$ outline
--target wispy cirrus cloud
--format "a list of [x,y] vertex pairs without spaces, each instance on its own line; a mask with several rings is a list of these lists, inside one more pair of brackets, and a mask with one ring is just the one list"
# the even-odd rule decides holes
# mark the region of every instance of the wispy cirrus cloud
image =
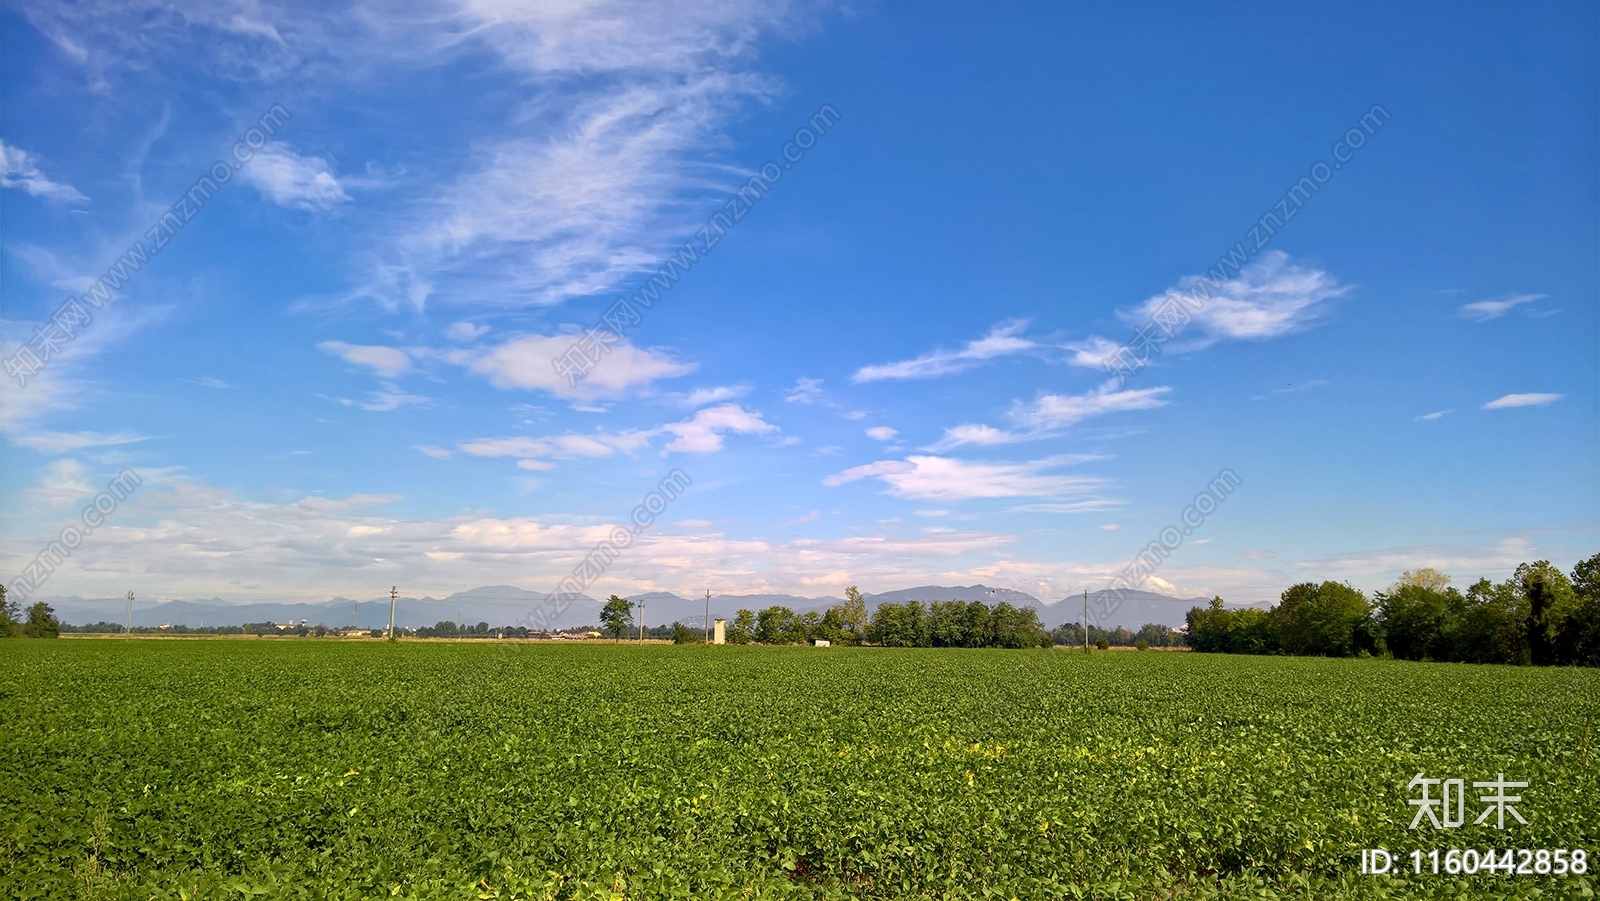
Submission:
[[1498,318],[1507,314],[1520,305],[1532,303],[1544,298],[1544,294],[1523,294],[1465,304],[1458,308],[1458,314],[1465,318],[1481,322]]
[[433,399],[426,396],[408,393],[391,382],[381,381],[379,390],[369,392],[367,401],[358,401],[353,399],[323,395],[318,396],[347,407],[356,407],[373,412],[389,412],[409,406],[430,406]]
[[39,156],[0,140],[0,187],[18,189],[52,203],[88,203],[88,198],[72,186],[52,180],[39,169]]
[[599,429],[589,433],[571,433],[539,437],[519,436],[477,439],[460,443],[457,449],[472,456],[517,458],[519,468],[534,470],[554,469],[554,461],[587,457],[592,458],[635,453],[647,447],[658,437],[669,435],[673,437],[661,453],[707,454],[722,450],[727,434],[764,435],[779,432],[778,426],[765,421],[759,412],[748,410],[736,404],[724,404],[699,410],[689,418],[650,429],[615,432]]
[[1167,386],[1125,390],[1113,379],[1090,391],[1075,395],[1044,394],[1030,403],[1014,402],[1008,416],[1014,426],[1008,429],[979,424],[965,424],[946,428],[943,438],[927,449],[937,452],[965,445],[1002,445],[1052,436],[1084,420],[1114,412],[1150,409],[1166,405],[1165,395],[1172,390]]
[[1546,406],[1563,398],[1565,394],[1553,393],[1512,393],[1490,401],[1482,406],[1488,410],[1537,406]]
[[852,377],[852,382],[863,383],[878,381],[926,379],[966,371],[985,362],[999,357],[1033,351],[1041,347],[1037,342],[1022,335],[1028,324],[1026,320],[1010,320],[997,325],[982,337],[968,342],[957,349],[940,348],[909,360],[861,367]]
[[1199,335],[1188,342],[1198,348],[1226,340],[1257,340],[1274,338],[1302,330],[1312,325],[1326,312],[1326,302],[1351,290],[1325,271],[1295,264],[1285,252],[1273,250],[1262,255],[1258,261],[1244,267],[1235,278],[1209,289],[1209,297],[1195,309],[1185,300],[1200,280],[1199,276],[1184,277],[1176,286],[1119,315],[1128,323],[1140,326],[1151,320],[1159,309],[1173,300],[1190,311],[1193,327],[1198,327]]
[[11,440],[14,444],[47,454],[60,454],[88,448],[124,445],[150,440],[148,436],[142,436],[129,431],[107,434],[91,431],[65,432],[55,431],[31,431],[12,435]]
[[517,457],[519,469],[546,470],[555,467],[551,460],[563,460],[584,457],[604,457],[619,453],[633,453],[648,445],[657,431],[626,431],[618,433],[597,430],[592,433],[573,433],[535,438],[523,436],[479,439],[459,444],[458,448],[469,455],[481,457]]
[[929,455],[912,455],[903,460],[884,460],[848,469],[824,479],[824,485],[835,487],[870,478],[876,479],[886,485],[890,495],[905,499],[952,501],[989,498],[1024,497],[1054,498],[1069,495],[1081,495],[1107,485],[1103,478],[1054,474],[1050,471],[1078,462],[1083,458],[1060,456],[1019,463],[976,462]]

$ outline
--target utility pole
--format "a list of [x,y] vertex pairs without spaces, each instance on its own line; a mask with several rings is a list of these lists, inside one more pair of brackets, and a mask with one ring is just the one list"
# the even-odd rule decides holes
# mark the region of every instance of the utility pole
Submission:
[[391,613],[389,625],[388,636],[389,640],[394,640],[395,636],[395,614],[397,598],[397,586],[391,586]]
[[709,608],[711,593],[707,588],[706,595],[705,642],[709,645],[711,642],[711,621],[709,613]]
[[133,609],[133,604],[135,597],[134,592],[130,590],[126,596],[127,603],[125,627],[125,634],[131,634],[131,630],[132,626],[131,622]]
[[642,643],[645,625],[644,624],[644,602],[642,599],[636,604],[639,612],[639,641]]
[[354,613],[352,625],[353,630],[359,628],[359,600],[354,600]]
[[1089,649],[1088,634],[1088,618],[1087,614],[1088,608],[1088,591],[1086,588],[1084,592],[1083,622],[1084,648],[1086,655]]

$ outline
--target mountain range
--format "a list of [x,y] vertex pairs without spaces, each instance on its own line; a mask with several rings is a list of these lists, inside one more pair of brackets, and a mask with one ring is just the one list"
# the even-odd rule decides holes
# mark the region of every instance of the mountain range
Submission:
[[[552,608],[552,595],[510,586],[485,586],[454,593],[443,599],[402,597],[396,601],[396,624],[410,629],[448,620],[460,624],[541,625],[547,628],[567,628],[596,624],[604,601],[583,595],[561,609]],[[229,603],[215,597],[209,600],[178,600],[134,607],[134,626],[184,625],[196,627],[296,621],[339,627],[383,628],[389,624],[389,598],[383,597],[358,601],[342,597],[319,603]],[[1017,607],[1034,606],[1047,628],[1082,620],[1082,595],[1046,602],[1021,591],[983,586],[924,586],[863,596],[870,611],[882,603],[979,600],[991,605],[1004,601]],[[1189,607],[1208,604],[1208,598],[1181,599],[1146,591],[1129,591],[1101,623],[1098,602],[1104,592],[1089,592],[1090,608],[1098,626],[1136,628],[1146,623],[1180,626]],[[703,628],[707,599],[681,596],[668,592],[651,592],[630,597],[644,609],[635,616],[651,626],[678,622]],[[775,604],[800,613],[823,610],[844,600],[833,596],[805,597],[781,594],[712,595],[711,617],[732,619],[738,609],[758,610]],[[76,596],[45,598],[62,621],[79,625],[98,621],[123,622],[126,611],[124,599],[87,599]]]

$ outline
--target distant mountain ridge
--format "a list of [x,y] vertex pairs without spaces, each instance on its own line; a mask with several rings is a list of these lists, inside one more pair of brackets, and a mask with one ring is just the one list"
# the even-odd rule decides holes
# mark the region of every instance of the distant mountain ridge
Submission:
[[[445,620],[461,624],[520,625],[565,628],[597,624],[604,600],[582,595],[556,611],[551,594],[500,584],[456,592],[443,599],[402,597],[396,603],[396,624],[412,629]],[[354,626],[371,629],[388,627],[390,602],[387,596],[358,601],[341,596],[322,603],[228,603],[219,598],[195,601],[181,600],[134,606],[134,626],[184,625],[195,627],[307,621],[335,628]],[[962,600],[1036,607],[1047,628],[1082,619],[1082,594],[1047,603],[1026,592],[980,585],[966,586],[922,586],[862,596],[870,612],[882,603]],[[1103,623],[1096,620],[1101,591],[1090,592],[1091,621],[1103,627],[1136,629],[1145,623],[1181,625],[1190,606],[1206,606],[1208,598],[1179,599],[1151,592],[1130,590]],[[731,619],[738,609],[757,610],[776,604],[803,613],[843,603],[843,598],[830,596],[808,597],[772,593],[711,596],[711,617]],[[671,592],[650,592],[631,596],[630,600],[643,603],[643,620],[651,626],[674,622],[703,627],[706,610],[705,596],[686,598]],[[60,620],[77,625],[100,621],[122,623],[126,611],[124,599],[85,599],[77,596],[41,598],[54,607]]]

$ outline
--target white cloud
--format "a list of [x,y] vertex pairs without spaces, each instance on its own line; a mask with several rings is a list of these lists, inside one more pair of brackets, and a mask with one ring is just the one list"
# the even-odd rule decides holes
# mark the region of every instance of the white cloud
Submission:
[[326,160],[320,157],[300,155],[287,144],[280,142],[269,142],[259,149],[238,173],[241,181],[255,188],[267,199],[281,206],[310,211],[325,211],[351,199],[334,176]]
[[1486,300],[1467,304],[1458,308],[1458,313],[1465,318],[1481,322],[1491,320],[1504,315],[1519,305],[1536,302],[1546,296],[1541,294],[1527,294],[1504,297],[1496,300]]
[[1002,356],[1035,350],[1039,345],[1031,339],[1018,336],[1027,326],[1027,321],[1013,320],[998,324],[983,337],[969,342],[957,350],[938,349],[910,360],[863,367],[852,376],[852,382],[859,383],[886,380],[924,379],[965,371],[985,361]]
[[1043,395],[1032,404],[1015,406],[1010,415],[1013,420],[1032,431],[1043,432],[1065,428],[1088,418],[1111,412],[1149,409],[1165,405],[1162,396],[1172,389],[1164,386],[1141,389],[1117,390],[1115,380],[1103,384],[1098,388],[1080,395]]
[[619,452],[631,454],[648,445],[659,430],[639,431],[633,430],[616,433],[597,430],[593,433],[572,433],[534,438],[523,436],[478,439],[458,444],[459,449],[468,454],[481,457],[513,457],[521,459],[517,466],[526,469],[548,469],[553,467],[549,460],[564,460],[582,457],[607,457]]
[[677,437],[665,447],[664,452],[710,453],[723,449],[723,435],[730,432],[740,434],[765,434],[777,431],[778,427],[763,420],[759,413],[748,411],[734,403],[699,410],[691,419],[661,427],[665,431],[673,434]]
[[61,454],[86,448],[121,445],[145,441],[149,438],[129,432],[121,432],[109,435],[91,431],[68,432],[50,431],[39,431],[14,434],[11,439],[14,444],[48,454]]
[[1122,345],[1100,336],[1092,336],[1082,341],[1068,343],[1061,346],[1072,353],[1068,360],[1072,365],[1103,370],[1107,362],[1114,358]]
[[750,392],[751,385],[737,385],[706,388],[698,388],[687,394],[667,394],[667,398],[685,407],[694,408],[741,398]]
[[891,440],[899,434],[897,430],[893,428],[885,426],[879,426],[866,429],[865,434],[876,440],[886,442]]
[[348,398],[330,397],[323,395],[316,395],[346,406],[355,407],[374,412],[388,412],[408,406],[429,406],[432,402],[432,398],[426,396],[410,394],[391,382],[382,381],[380,390],[369,392],[368,399],[364,402]]
[[72,186],[54,181],[44,175],[38,167],[38,156],[0,141],[0,178],[0,187],[15,188],[54,203],[87,203],[89,199]]
[[792,403],[810,404],[815,402],[823,396],[822,388],[823,380],[802,377],[797,380],[796,385],[785,394],[785,401]]
[[1244,267],[1236,277],[1209,288],[1209,298],[1198,302],[1190,293],[1201,282],[1201,276],[1184,277],[1177,286],[1150,298],[1137,308],[1119,315],[1129,323],[1139,327],[1150,321],[1157,311],[1171,302],[1188,312],[1201,334],[1191,344],[1200,348],[1224,339],[1247,340],[1277,337],[1307,328],[1323,313],[1325,302],[1349,291],[1325,271],[1294,265],[1286,253],[1270,250],[1256,262]]
[[[455,297],[498,303],[548,303],[606,292],[651,268],[692,234],[718,199],[748,179],[716,157],[727,144],[725,126],[744,104],[773,95],[780,86],[752,69],[761,37],[809,28],[824,5],[782,0],[734,0],[684,5],[635,0],[533,3],[498,0],[426,0],[404,4],[329,4],[284,8],[251,0],[137,0],[116,4],[67,5],[24,0],[23,15],[80,66],[97,87],[127,71],[162,71],[177,58],[233,84],[288,80],[305,87],[423,76],[469,59],[479,84],[515,84],[516,102],[466,145],[468,161],[447,160],[431,194],[395,216],[367,283],[352,294],[422,305],[435,286]],[[305,203],[338,203],[336,188],[312,177]]]
[[453,452],[445,448],[424,444],[417,444],[412,446],[412,448],[432,458],[442,460],[448,460],[453,456]]
[[950,501],[980,498],[1024,497],[1055,497],[1082,493],[1105,484],[1100,478],[1045,474],[1046,472],[1077,461],[1066,457],[1052,457],[1024,463],[982,463],[935,456],[912,456],[903,461],[887,460],[855,467],[825,478],[824,484],[832,487],[868,478],[877,478],[888,486],[890,495],[901,498]]
[[370,411],[385,412],[408,406],[428,406],[433,400],[426,396],[407,393],[392,383],[382,382],[382,389],[369,393],[369,400],[361,405],[362,409]]
[[566,398],[619,397],[637,387],[647,387],[656,380],[679,377],[695,370],[696,364],[677,361],[664,352],[638,348],[625,340],[616,342],[574,386],[556,371],[553,361],[562,358],[579,338],[575,335],[535,336],[518,337],[486,350],[460,350],[447,353],[445,358],[487,378],[496,388],[545,391]]
[[482,337],[490,331],[489,326],[479,326],[467,321],[461,321],[452,324],[444,330],[446,337],[456,342],[468,343]]
[[405,352],[395,348],[382,346],[355,345],[340,341],[330,341],[319,342],[317,347],[325,352],[338,356],[347,362],[372,369],[376,375],[386,378],[395,378],[408,372],[412,366],[411,360]]
[[1119,389],[1113,378],[1092,391],[1077,395],[1043,395],[1030,404],[1014,403],[1008,415],[1017,426],[1016,430],[1006,430],[980,424],[965,424],[947,428],[944,437],[928,449],[938,451],[965,445],[999,445],[1047,437],[1089,418],[1115,412],[1149,409],[1167,405],[1163,398],[1171,389],[1165,386],[1139,389]]
[[1104,531],[1116,531],[1120,529],[1120,524],[1108,523],[1099,526],[1100,529]]
[[94,492],[95,488],[88,482],[84,466],[80,461],[73,459],[63,459],[52,462],[41,471],[38,486],[31,491],[56,507],[65,504]]
[[1564,394],[1546,393],[1515,393],[1506,395],[1484,404],[1483,409],[1498,409],[1548,405],[1564,397]]
[[759,413],[747,410],[735,404],[724,404],[719,406],[701,409],[688,419],[649,430],[631,430],[615,433],[599,430],[592,433],[576,433],[539,437],[521,436],[479,439],[458,444],[460,450],[476,457],[519,457],[518,467],[540,471],[553,468],[552,460],[564,460],[582,457],[604,457],[619,453],[631,454],[647,446],[658,436],[672,435],[674,439],[665,446],[663,453],[675,452],[705,454],[722,450],[726,434],[767,434],[777,432],[779,428],[763,420]]
[[774,529],[781,529],[804,523],[816,521],[820,518],[820,510],[813,510],[808,513],[781,523],[774,527]]
[[1416,418],[1419,420],[1426,421],[1437,420],[1448,414],[1452,410],[1442,410],[1422,415]]

